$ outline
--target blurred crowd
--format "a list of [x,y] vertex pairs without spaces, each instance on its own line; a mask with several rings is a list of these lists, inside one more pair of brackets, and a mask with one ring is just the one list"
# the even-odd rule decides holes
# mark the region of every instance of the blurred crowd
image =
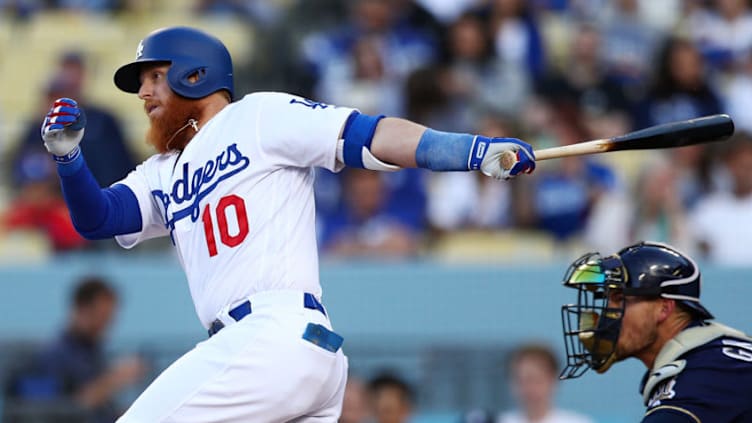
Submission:
[[[639,239],[669,242],[700,258],[724,265],[752,265],[752,229],[743,223],[752,218],[752,90],[752,6],[749,0],[450,0],[203,0],[189,2],[196,14],[241,16],[258,34],[254,51],[248,63],[236,63],[237,91],[283,90],[328,103],[358,108],[363,113],[405,117],[436,129],[524,139],[538,149],[613,136],[653,125],[718,113],[730,113],[738,130],[732,141],[660,151],[569,158],[542,162],[532,176],[501,183],[471,172],[432,174],[421,169],[378,174],[349,168],[337,176],[322,170],[317,178],[318,230],[321,252],[331,257],[411,257],[427,254],[462,233],[511,233],[512,248],[535,237],[555,249],[573,247],[610,251]],[[99,182],[105,186],[123,177],[141,158],[119,124],[118,111],[87,102],[86,52],[70,51],[61,55],[58,69],[53,69],[38,111],[14,146],[7,176],[14,190],[0,231],[42,230],[55,251],[101,248],[81,240],[72,229],[59,195],[54,168],[41,146],[37,129],[51,99],[67,96],[81,100],[90,118],[82,151]],[[117,14],[144,4],[134,0],[0,0],[0,9],[7,15],[32,20],[35,12],[54,9]]]
[[[508,353],[505,372],[512,401],[510,406],[495,410],[481,409],[472,409],[462,412],[456,423],[592,423],[592,419],[579,413],[557,408],[555,404],[556,388],[558,383],[559,363],[552,349],[545,344],[527,343],[518,346]],[[419,396],[414,387],[397,374],[389,372],[378,373],[367,381],[353,374],[348,377],[340,423],[410,423],[417,414],[420,405]],[[500,391],[497,395],[499,404],[503,403]]]
[[[115,326],[124,306],[124,301],[113,282],[107,278],[93,274],[79,277],[71,287],[63,320],[50,322],[56,332],[47,339],[29,339],[31,344],[4,342],[0,357],[0,421],[10,423],[111,423],[121,415],[132,399],[129,395],[140,392],[161,369],[156,356],[138,348],[136,354],[113,350],[111,343]],[[523,342],[495,350],[494,365],[484,377],[499,379],[489,393],[489,402],[477,409],[479,398],[467,398],[453,407],[443,403],[438,411],[445,413],[442,422],[451,417],[453,423],[594,423],[593,419],[578,412],[559,408],[557,398],[558,377],[561,369],[558,353],[547,343]],[[340,423],[410,423],[414,421],[432,421],[426,411],[437,407],[436,400],[428,400],[432,377],[411,370],[412,379],[389,365],[389,360],[371,361],[356,353],[350,357],[350,373],[345,390]]]
[[0,421],[11,423],[112,423],[126,410],[120,400],[120,395],[129,388],[142,383],[147,375],[148,364],[141,356],[120,357],[117,361],[113,361],[107,351],[106,343],[119,308],[118,294],[108,280],[97,276],[87,276],[80,279],[71,293],[67,320],[61,323],[60,333],[53,338],[28,348],[17,351],[7,347],[8,364],[0,370],[3,406]]

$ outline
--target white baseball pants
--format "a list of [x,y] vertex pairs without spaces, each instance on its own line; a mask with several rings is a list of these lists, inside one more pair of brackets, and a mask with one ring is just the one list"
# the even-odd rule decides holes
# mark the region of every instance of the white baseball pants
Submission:
[[303,293],[283,291],[258,293],[250,298],[252,312],[240,321],[226,327],[181,357],[156,378],[117,422],[122,423],[147,423],[164,422],[177,423],[244,422],[272,423],[283,422],[310,423],[336,422],[340,414],[347,374],[347,359],[341,349],[334,353],[301,338],[309,322],[321,324],[331,330],[329,319],[321,311],[303,308]]

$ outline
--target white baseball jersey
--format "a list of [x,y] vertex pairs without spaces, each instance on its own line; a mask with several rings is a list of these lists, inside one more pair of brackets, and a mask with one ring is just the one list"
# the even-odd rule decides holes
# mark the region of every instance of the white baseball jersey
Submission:
[[171,153],[152,156],[121,181],[135,193],[139,203],[142,219],[142,231],[115,237],[121,246],[129,249],[143,240],[170,235],[186,274],[197,313],[203,325],[208,328],[222,308],[258,292],[273,290],[292,290],[321,295],[315,229],[315,216],[313,192],[314,174],[312,167],[323,167],[336,172],[342,167],[335,154],[344,125],[353,109],[332,106],[281,93],[253,93],[226,107],[201,127],[182,153]]

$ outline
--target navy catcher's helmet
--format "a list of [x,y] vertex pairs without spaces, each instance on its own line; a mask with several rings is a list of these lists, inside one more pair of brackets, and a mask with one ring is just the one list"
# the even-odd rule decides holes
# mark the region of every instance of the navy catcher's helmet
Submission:
[[[157,30],[151,33],[139,43],[136,55],[136,60],[119,68],[114,75],[114,81],[117,87],[126,92],[138,93],[140,86],[140,71],[143,64],[159,62],[167,62],[171,64],[167,77],[168,84],[174,92],[183,97],[194,99],[202,98],[220,90],[227,90],[232,100],[234,96],[232,62],[229,52],[220,40],[199,30],[187,27],[170,27]],[[188,78],[195,74],[198,78],[193,84]]]
[[713,319],[713,315],[701,304],[699,299],[700,295],[701,275],[697,264],[690,258],[665,244],[650,242],[643,242],[623,249],[617,253],[626,271],[624,293],[626,295],[662,297],[675,300],[687,308],[696,317],[702,319]]
[[[616,347],[619,337],[626,304],[624,298],[630,296],[673,299],[698,320],[714,319],[712,315],[699,301],[701,278],[699,268],[693,260],[668,245],[651,242],[642,242],[623,249],[616,254],[604,257],[597,253],[588,253],[572,263],[564,278],[564,285],[578,290],[577,303],[562,306],[562,319],[567,357],[567,365],[560,377],[564,379],[578,377],[590,368],[602,373],[608,370],[612,364],[620,358],[616,356]],[[610,301],[612,292],[623,293],[621,302]]]

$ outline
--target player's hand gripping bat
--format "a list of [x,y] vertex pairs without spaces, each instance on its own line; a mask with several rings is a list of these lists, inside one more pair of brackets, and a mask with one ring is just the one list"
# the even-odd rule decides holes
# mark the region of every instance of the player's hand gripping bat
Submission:
[[[564,146],[535,150],[535,157],[536,161],[572,156],[601,153],[613,151],[671,148],[725,140],[734,133],[734,125],[732,120],[728,115],[722,114],[715,115],[657,125],[611,138],[583,142]],[[515,153],[509,152],[501,157],[501,167],[508,170],[516,163]]]

